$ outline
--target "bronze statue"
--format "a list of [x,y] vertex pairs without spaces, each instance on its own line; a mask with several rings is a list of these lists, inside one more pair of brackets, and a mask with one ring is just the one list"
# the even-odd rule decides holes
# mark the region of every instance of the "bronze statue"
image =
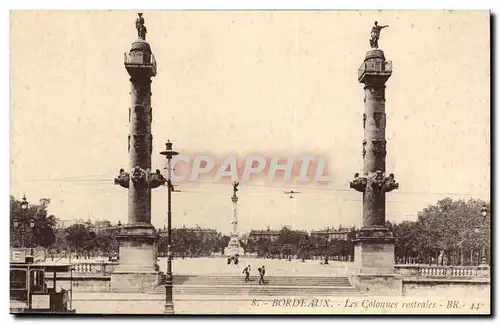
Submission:
[[145,24],[144,26],[145,21],[143,17],[142,18],[142,13],[138,13],[138,17],[136,20],[136,28],[138,33],[138,37],[143,40],[145,40],[147,31]]
[[374,26],[373,26],[371,31],[370,46],[372,48],[378,48],[378,41],[380,37],[380,31],[384,28],[389,27],[388,25],[380,26],[379,26],[377,21],[375,21]]

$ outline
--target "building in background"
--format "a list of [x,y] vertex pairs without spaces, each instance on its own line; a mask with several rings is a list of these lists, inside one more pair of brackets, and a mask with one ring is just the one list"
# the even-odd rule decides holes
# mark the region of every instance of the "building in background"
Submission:
[[280,234],[280,230],[272,230],[268,228],[267,230],[251,230],[249,234],[248,240],[257,241],[261,240],[259,239],[269,240],[272,242],[277,240]]
[[328,237],[329,240],[337,240],[346,241],[350,238],[349,236],[351,232],[351,230],[347,229],[324,229],[322,230],[314,230],[310,232],[310,236],[313,238],[323,238]]
[[82,219],[67,219],[69,220],[56,219],[56,228],[57,230],[61,230],[69,227],[75,225],[80,224],[85,225],[86,221],[85,221]]
[[[214,229],[207,229],[196,226],[198,227],[190,228],[184,227],[176,229],[172,229],[172,232],[177,232],[184,231],[189,234],[191,234],[198,238],[203,242],[211,240],[215,240],[219,237],[219,233]],[[167,238],[168,234],[167,230],[163,229],[158,230],[158,231],[161,238]]]

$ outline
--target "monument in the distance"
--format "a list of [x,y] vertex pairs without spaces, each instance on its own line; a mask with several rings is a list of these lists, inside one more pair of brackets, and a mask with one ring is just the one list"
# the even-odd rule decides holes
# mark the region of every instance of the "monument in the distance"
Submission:
[[135,23],[139,38],[132,45],[129,53],[125,53],[125,67],[130,76],[131,88],[131,105],[129,109],[129,116],[130,132],[128,137],[129,167],[130,173],[121,168],[119,176],[115,180],[115,184],[128,189],[128,223],[123,226],[118,237],[119,243],[119,264],[111,275],[111,291],[148,291],[159,284],[159,275],[157,261],[157,249],[158,235],[151,223],[151,190],[165,184],[165,179],[158,170],[151,172],[152,137],[151,130],[152,115],[151,98],[151,78],[156,76],[156,63],[150,46],[146,39],[147,30],[141,12]]
[[371,32],[370,45],[371,49],[366,54],[365,59],[358,72],[358,81],[364,84],[365,97],[364,101],[365,111],[363,116],[364,139],[362,144],[363,166],[363,174],[356,173],[350,187],[363,193],[363,225],[357,234],[355,245],[355,267],[362,287],[371,285],[376,281],[372,279],[386,275],[390,277],[394,270],[394,235],[385,227],[385,197],[386,193],[398,188],[393,174],[386,175],[386,141],[385,132],[387,120],[385,110],[385,84],[392,73],[392,63],[386,60],[384,53],[378,46],[380,31],[387,26],[379,26],[376,21]]
[[233,256],[237,255],[241,256],[244,255],[244,250],[240,244],[238,232],[237,227],[238,222],[237,219],[237,206],[238,198],[236,194],[238,190],[237,188],[240,182],[233,182],[233,194],[231,198],[233,205],[233,219],[231,223],[232,225],[232,231],[230,239],[228,245],[224,250],[224,254],[228,256]]

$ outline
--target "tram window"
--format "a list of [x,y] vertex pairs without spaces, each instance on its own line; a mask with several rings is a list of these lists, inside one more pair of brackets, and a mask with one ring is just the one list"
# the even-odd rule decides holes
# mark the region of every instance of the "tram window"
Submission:
[[45,292],[46,286],[44,279],[45,278],[43,270],[33,270],[31,274],[31,288],[33,292]]
[[11,270],[10,273],[10,289],[27,289],[27,284],[26,279],[27,281],[26,274],[26,270],[22,270],[18,269],[16,270]]

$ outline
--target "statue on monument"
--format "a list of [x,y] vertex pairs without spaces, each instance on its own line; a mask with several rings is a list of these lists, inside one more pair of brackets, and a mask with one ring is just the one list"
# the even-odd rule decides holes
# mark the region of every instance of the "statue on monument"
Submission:
[[380,37],[380,31],[384,28],[390,27],[388,25],[380,26],[377,21],[375,21],[371,31],[370,46],[372,48],[378,48],[378,41]]
[[136,20],[136,28],[138,33],[138,37],[143,40],[145,40],[147,31],[145,24],[144,26],[145,21],[143,17],[142,18],[143,13],[138,13],[138,17]]
[[235,196],[237,191],[238,191],[237,187],[239,186],[239,182],[235,182],[237,181],[233,182],[233,193]]

